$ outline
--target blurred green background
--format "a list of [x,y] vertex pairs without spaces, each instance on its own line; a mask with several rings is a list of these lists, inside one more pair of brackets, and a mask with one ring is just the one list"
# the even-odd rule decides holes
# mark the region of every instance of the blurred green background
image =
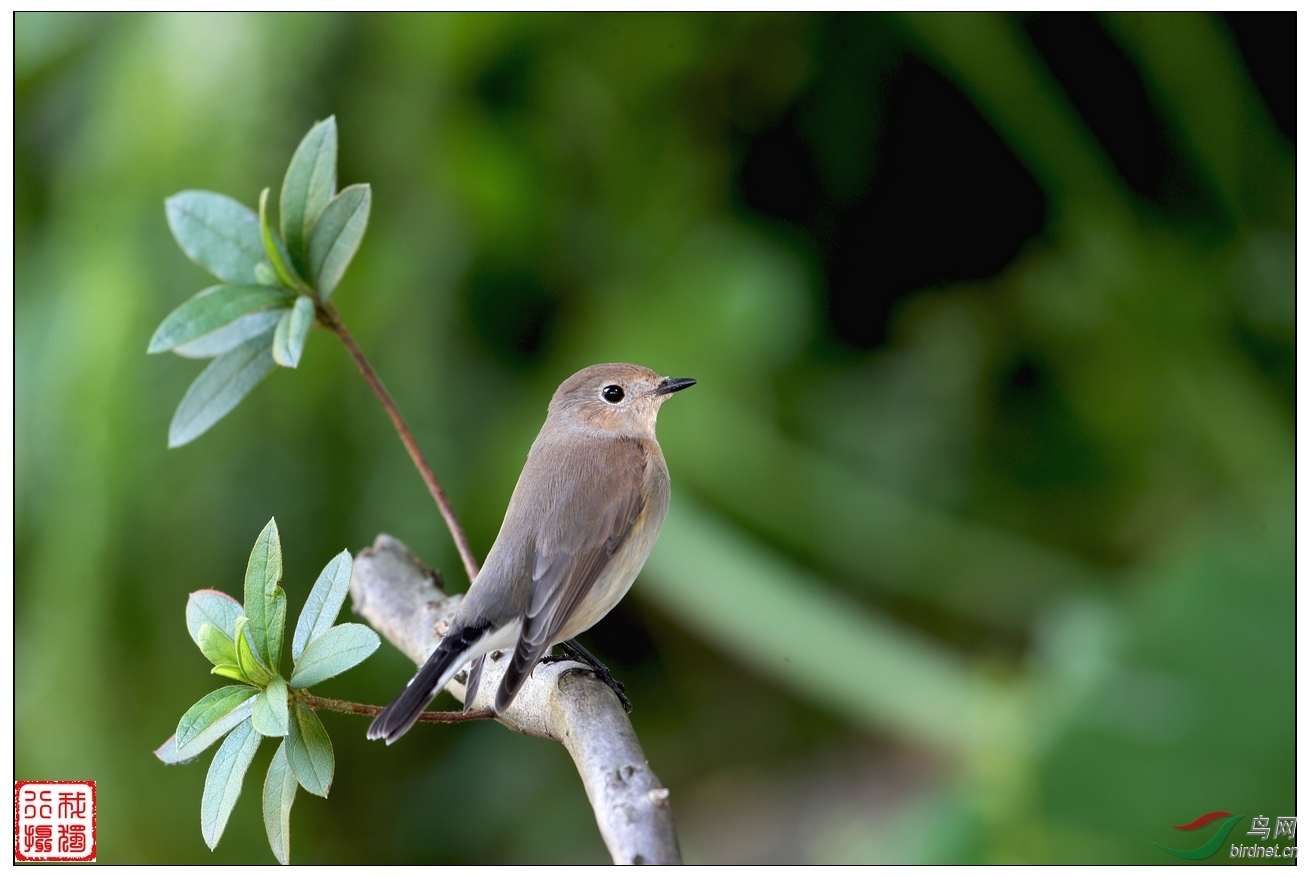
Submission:
[[[98,780],[100,862],[271,862],[257,803],[270,745],[263,746],[217,853],[203,846],[197,819],[206,761],[168,768],[151,756],[192,702],[217,684],[182,623],[187,591],[212,587],[238,595],[249,546],[271,514],[281,525],[292,614],[329,557],[389,531],[466,588],[449,536],[387,420],[334,337],[314,332],[298,371],[278,370],[214,430],[178,451],[164,449],[170,415],[201,364],[144,351],[163,315],[210,281],[171,241],[162,199],[183,188],[215,189],[253,206],[314,120],[336,114],[341,134],[340,182],[373,184],[372,227],[334,299],[413,426],[483,556],[555,385],[583,365],[621,359],[702,382],[665,409],[659,428],[676,495],[661,541],[628,600],[583,639],[628,683],[636,729],[671,798],[688,862],[1173,862],[1154,842],[1187,849],[1205,839],[1169,828],[1207,812],[1294,814],[1294,241],[1295,19],[1277,16],[1126,15],[16,15],[15,60],[16,427],[15,770],[17,778]],[[494,726],[419,727],[394,748],[365,743],[363,719],[324,714],[338,757],[331,799],[300,795],[292,817],[293,862],[604,862],[607,856],[564,748]],[[414,670],[389,646],[321,693],[386,704]]]

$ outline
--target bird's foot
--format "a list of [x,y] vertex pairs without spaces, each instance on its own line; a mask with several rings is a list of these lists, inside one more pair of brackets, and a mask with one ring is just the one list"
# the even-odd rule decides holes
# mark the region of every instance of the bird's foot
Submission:
[[[557,657],[551,656],[542,659],[542,663],[553,662],[570,659],[585,664],[592,674],[615,693],[626,713],[632,713],[632,704],[626,695],[624,684],[613,677],[608,668],[587,650],[574,640],[567,640],[559,644],[563,654]],[[569,669],[564,674],[588,671],[580,669]]]

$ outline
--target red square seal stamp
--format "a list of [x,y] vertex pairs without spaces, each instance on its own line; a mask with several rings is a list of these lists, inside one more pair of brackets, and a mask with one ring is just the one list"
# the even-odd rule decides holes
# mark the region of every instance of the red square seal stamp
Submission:
[[96,787],[94,781],[15,781],[15,861],[61,861],[65,862],[96,861]]

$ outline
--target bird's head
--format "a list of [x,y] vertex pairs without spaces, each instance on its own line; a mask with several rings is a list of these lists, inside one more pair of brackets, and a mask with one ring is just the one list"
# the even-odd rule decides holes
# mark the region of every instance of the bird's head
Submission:
[[671,395],[696,383],[695,379],[664,377],[645,367],[620,363],[593,365],[576,373],[563,382],[554,395],[549,407],[549,416],[570,425],[613,434],[653,437],[658,410]]

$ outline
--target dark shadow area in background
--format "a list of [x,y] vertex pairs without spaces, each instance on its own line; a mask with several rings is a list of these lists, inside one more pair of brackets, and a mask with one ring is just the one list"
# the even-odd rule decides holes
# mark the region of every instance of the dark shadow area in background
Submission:
[[479,263],[474,269],[468,282],[466,304],[468,317],[475,334],[502,366],[522,370],[539,362],[547,352],[547,339],[561,302],[530,268],[515,269]]
[[1249,73],[1281,133],[1294,143],[1296,135],[1296,12],[1226,12],[1222,15],[1233,36]]
[[[814,246],[825,281],[826,336],[844,346],[867,350],[884,343],[895,304],[918,290],[935,285],[985,279],[1002,271],[1043,228],[1047,204],[1036,182],[967,99],[943,76],[903,50],[883,19],[866,14],[838,14],[826,21],[813,54],[814,74],[777,123],[750,134],[743,148],[737,180],[737,201],[744,210],[792,225]],[[1223,226],[1213,196],[1206,190],[1188,156],[1176,147],[1135,66],[1090,12],[1025,15],[1020,21],[1049,70],[1132,189],[1172,220],[1213,232]],[[1283,135],[1295,137],[1295,14],[1229,13],[1224,18],[1256,85]]]
[[1166,122],[1158,116],[1137,68],[1091,13],[1044,13],[1022,17],[1023,28],[1039,55],[1126,183],[1142,198],[1152,203],[1174,222],[1215,223],[1220,208],[1201,182],[1196,170],[1169,136]]
[[[1045,200],[1037,184],[970,102],[942,75],[915,58],[892,47],[864,16],[838,15],[831,20],[815,54],[815,76],[777,125],[758,132],[747,144],[738,177],[739,201],[749,210],[793,225],[812,242],[825,278],[828,337],[855,348],[870,349],[886,341],[888,323],[896,303],[917,290],[934,285],[987,278],[1002,270],[1045,225]],[[843,117],[865,122],[832,125]]]

